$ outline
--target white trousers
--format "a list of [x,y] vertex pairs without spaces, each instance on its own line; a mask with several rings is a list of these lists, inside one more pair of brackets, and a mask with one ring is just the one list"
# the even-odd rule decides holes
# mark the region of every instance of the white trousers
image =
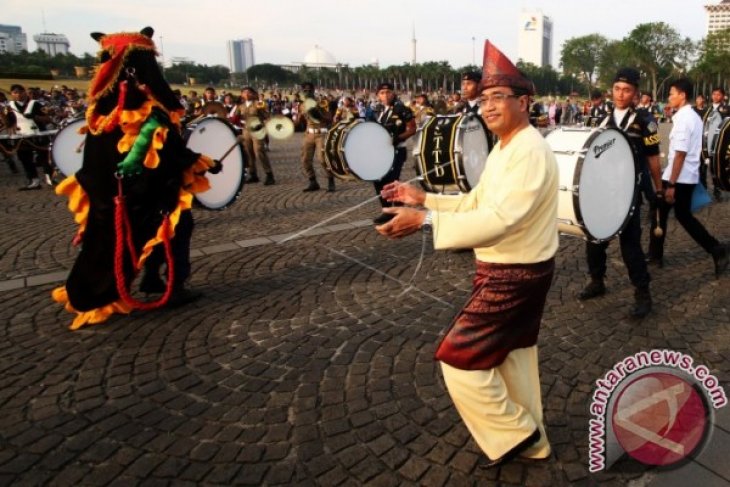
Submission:
[[527,458],[547,458],[551,452],[544,426],[539,378],[537,346],[512,350],[501,365],[488,370],[461,370],[441,362],[442,371],[448,391],[461,417],[477,444],[490,459],[497,459],[533,433],[538,427],[541,434],[540,441],[520,454]]

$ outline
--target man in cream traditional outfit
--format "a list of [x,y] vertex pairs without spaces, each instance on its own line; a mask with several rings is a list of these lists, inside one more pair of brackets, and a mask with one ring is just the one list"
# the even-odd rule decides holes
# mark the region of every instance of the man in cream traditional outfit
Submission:
[[558,247],[557,217],[558,167],[552,151],[538,131],[529,124],[530,97],[534,94],[533,84],[493,45],[486,40],[481,95],[482,116],[491,131],[501,139],[490,153],[480,181],[470,193],[450,196],[425,193],[412,185],[394,182],[384,188],[383,195],[386,199],[403,203],[410,207],[384,208],[384,212],[396,214],[391,221],[375,228],[388,238],[400,238],[419,230],[432,230],[435,249],[468,248],[475,249],[477,266],[472,295],[455,319],[436,351],[449,393],[472,436],[488,458],[481,466],[487,468],[500,465],[518,456],[536,459],[549,458],[550,449],[543,422],[536,343],[545,302],[554,271],[554,256]]

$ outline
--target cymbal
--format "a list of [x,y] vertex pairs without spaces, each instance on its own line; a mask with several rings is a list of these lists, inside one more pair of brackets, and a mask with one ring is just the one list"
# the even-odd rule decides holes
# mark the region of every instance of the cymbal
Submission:
[[266,131],[273,139],[285,139],[293,135],[295,130],[293,122],[288,117],[280,115],[276,115],[269,119],[265,125]]

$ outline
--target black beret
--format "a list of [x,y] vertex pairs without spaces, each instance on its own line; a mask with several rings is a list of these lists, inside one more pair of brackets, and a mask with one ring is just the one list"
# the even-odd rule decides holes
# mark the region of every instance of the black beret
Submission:
[[614,83],[619,82],[625,82],[634,86],[638,87],[640,79],[640,74],[638,70],[628,67],[619,69],[613,81]]
[[250,86],[245,86],[240,90],[243,91],[247,91],[247,90],[252,92],[253,94],[257,94],[257,90],[254,87]]
[[482,76],[481,73],[477,72],[466,72],[462,74],[462,81],[473,81],[478,83],[482,80]]
[[302,89],[305,90],[314,90],[314,86],[312,82],[303,82],[301,85]]
[[382,82],[377,86],[377,90],[376,91],[378,92],[382,90],[389,90],[394,91],[394,87],[392,83],[388,82]]

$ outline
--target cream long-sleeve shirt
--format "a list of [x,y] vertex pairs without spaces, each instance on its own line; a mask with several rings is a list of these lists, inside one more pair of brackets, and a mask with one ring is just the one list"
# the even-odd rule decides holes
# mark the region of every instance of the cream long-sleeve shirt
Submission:
[[426,195],[425,207],[433,211],[433,236],[435,249],[460,248],[473,248],[479,261],[495,263],[534,263],[544,261],[554,256],[558,247],[557,213],[558,201],[558,166],[552,151],[547,142],[534,127],[529,126],[516,134],[505,148],[498,143],[488,157],[487,163],[478,183],[469,193],[458,195],[439,195],[430,193]]

